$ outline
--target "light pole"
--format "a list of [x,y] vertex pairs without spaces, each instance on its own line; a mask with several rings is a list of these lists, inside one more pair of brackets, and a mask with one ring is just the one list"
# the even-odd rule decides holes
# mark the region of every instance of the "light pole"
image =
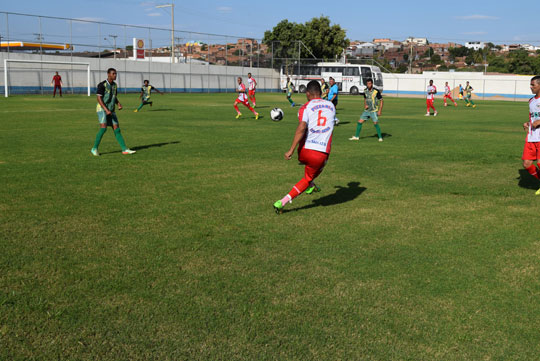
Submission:
[[117,35],[113,35],[109,34],[109,37],[113,38],[114,40],[113,39],[114,43],[114,59],[116,59],[116,50],[117,52],[116,43],[116,38],[118,37]]
[[160,8],[171,7],[171,54],[171,65],[174,61],[174,4],[172,3],[170,4],[160,5],[156,6],[156,8]]

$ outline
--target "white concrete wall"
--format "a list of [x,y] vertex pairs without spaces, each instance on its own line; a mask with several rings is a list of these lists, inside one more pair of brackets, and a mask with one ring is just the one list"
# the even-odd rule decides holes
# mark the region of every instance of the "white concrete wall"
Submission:
[[486,75],[476,72],[425,72],[422,74],[401,74],[383,73],[384,89],[384,94],[392,96],[400,96],[405,97],[410,96],[417,97],[426,95],[426,89],[431,78],[439,93],[435,97],[443,98],[445,82],[448,82],[453,91],[453,97],[458,96],[459,84],[462,84],[464,88],[467,80],[474,89],[473,94],[473,98],[490,100],[528,100],[532,95],[529,86],[532,76],[510,75]]
[[[4,88],[4,59],[83,62],[90,63],[91,73],[91,89],[93,93],[97,84],[106,78],[106,70],[111,67],[117,69],[118,75],[117,81],[121,92],[139,91],[144,79],[148,79],[152,85],[161,90],[177,92],[234,92],[236,85],[236,77],[242,76],[247,85],[247,75],[250,71],[258,83],[258,91],[276,91],[279,86],[279,72],[272,69],[196,64],[174,64],[158,62],[138,61],[122,59],[102,59],[62,56],[0,52],[0,87]],[[59,72],[63,80],[65,91],[69,92],[72,86],[75,92],[85,92],[87,75],[85,66],[24,63],[9,63],[8,84],[12,93],[36,93],[53,91],[50,83],[55,71]]]

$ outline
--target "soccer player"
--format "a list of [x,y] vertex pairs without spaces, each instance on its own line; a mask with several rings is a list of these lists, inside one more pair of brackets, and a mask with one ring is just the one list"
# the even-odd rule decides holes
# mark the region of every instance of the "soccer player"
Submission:
[[141,103],[138,108],[133,111],[136,112],[140,111],[143,106],[147,104],[151,105],[152,107],[153,103],[150,99],[152,89],[153,90],[154,90],[160,94],[163,95],[163,93],[156,88],[151,85],[149,85],[149,81],[148,80],[144,80],[144,84],[142,88],[141,87],[140,100],[141,98]]
[[238,98],[237,98],[234,103],[234,107],[237,112],[236,120],[237,119],[239,119],[242,115],[242,114],[239,110],[237,104],[240,103],[247,107],[250,111],[252,111],[255,116],[255,119],[258,119],[259,115],[251,106],[248,101],[248,99],[246,93],[246,88],[242,81],[242,80],[241,76],[237,78],[238,84],[237,90],[238,94]]
[[459,84],[459,99],[462,100],[463,100],[463,88],[462,84]]
[[91,152],[94,156],[99,156],[98,148],[102,138],[106,131],[108,126],[112,126],[116,138],[122,149],[122,154],[132,154],[136,151],[128,149],[126,145],[120,130],[118,120],[116,116],[115,109],[117,103],[119,111],[123,108],[117,97],[117,85],[115,81],[117,77],[117,71],[113,68],[109,68],[107,71],[107,79],[98,84],[97,89],[97,114],[100,126],[100,128],[96,136],[95,142]]
[[327,100],[328,100],[328,96],[329,90],[328,86],[325,81],[324,78],[321,78],[321,89],[322,99]]
[[295,105],[294,101],[292,99],[292,94],[294,90],[294,87],[289,77],[287,77],[287,86],[286,84],[287,90],[287,99],[291,105],[291,107],[294,107]]
[[472,91],[474,90],[470,85],[468,80],[466,83],[465,89],[465,93],[466,93],[464,98],[466,103],[467,103],[466,106],[469,107],[472,105],[473,108],[476,108],[476,104],[472,101]]
[[451,95],[451,90],[448,84],[448,82],[446,82],[445,85],[444,105],[446,108],[447,104],[447,98],[451,100],[457,108],[457,104],[454,100]]
[[427,88],[427,97],[426,101],[427,107],[427,112],[424,116],[430,116],[430,109],[432,108],[434,111],[434,116],[437,116],[437,111],[434,106],[434,96],[437,92],[436,86],[433,85],[433,80],[429,80],[429,85]]
[[256,106],[256,99],[255,95],[257,83],[255,79],[253,78],[251,73],[248,73],[248,91],[249,99],[252,103],[254,109]]
[[[523,163],[523,167],[533,176],[538,179],[540,179],[540,171],[534,163],[535,161],[540,168],[540,75],[532,78],[530,84],[531,91],[535,96],[529,100],[529,122],[522,123],[525,131],[528,131],[522,157]],[[534,194],[540,195],[540,189]]]
[[363,124],[368,118],[372,120],[378,136],[379,142],[382,142],[383,140],[380,128],[378,124],[378,118],[381,114],[383,106],[383,101],[382,96],[379,90],[373,87],[373,79],[367,79],[366,83],[367,87],[364,92],[364,111],[359,119],[357,124],[356,135],[348,139],[351,140],[359,140],[359,137]]
[[332,120],[335,116],[335,107],[331,102],[321,99],[321,88],[318,81],[313,80],[308,83],[306,91],[306,95],[308,102],[301,107],[298,114],[299,118],[299,124],[297,128],[290,149],[284,154],[285,160],[290,160],[297,146],[298,146],[298,160],[305,165],[305,171],[304,176],[291,190],[291,191],[280,200],[276,201],[273,206],[277,214],[282,213],[284,206],[305,191],[309,194],[313,192],[319,192],[321,189],[312,182],[322,171],[328,159],[331,148],[332,136],[334,125]]
[[59,90],[60,97],[62,97],[62,88],[63,82],[62,84],[62,79],[58,72],[56,72],[52,79],[51,85],[54,85],[53,96],[55,98],[57,87]]

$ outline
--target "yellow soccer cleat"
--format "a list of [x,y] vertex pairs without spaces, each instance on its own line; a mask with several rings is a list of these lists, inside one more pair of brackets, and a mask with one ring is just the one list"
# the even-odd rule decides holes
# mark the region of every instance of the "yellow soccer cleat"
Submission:
[[259,118],[259,113],[255,113],[255,119],[258,120]]
[[471,107],[476,108],[476,104]]
[[136,109],[133,111],[136,113],[139,111]]
[[236,119],[239,119],[240,118],[242,114],[240,113],[238,113],[236,117]]
[[540,189],[538,189],[535,193],[535,195],[539,196],[540,194]]

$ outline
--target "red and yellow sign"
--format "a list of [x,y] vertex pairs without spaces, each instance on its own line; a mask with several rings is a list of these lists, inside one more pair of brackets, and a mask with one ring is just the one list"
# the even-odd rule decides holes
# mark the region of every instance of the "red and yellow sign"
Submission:
[[143,39],[141,39],[133,38],[134,60],[135,59],[144,59],[145,57],[145,43]]

